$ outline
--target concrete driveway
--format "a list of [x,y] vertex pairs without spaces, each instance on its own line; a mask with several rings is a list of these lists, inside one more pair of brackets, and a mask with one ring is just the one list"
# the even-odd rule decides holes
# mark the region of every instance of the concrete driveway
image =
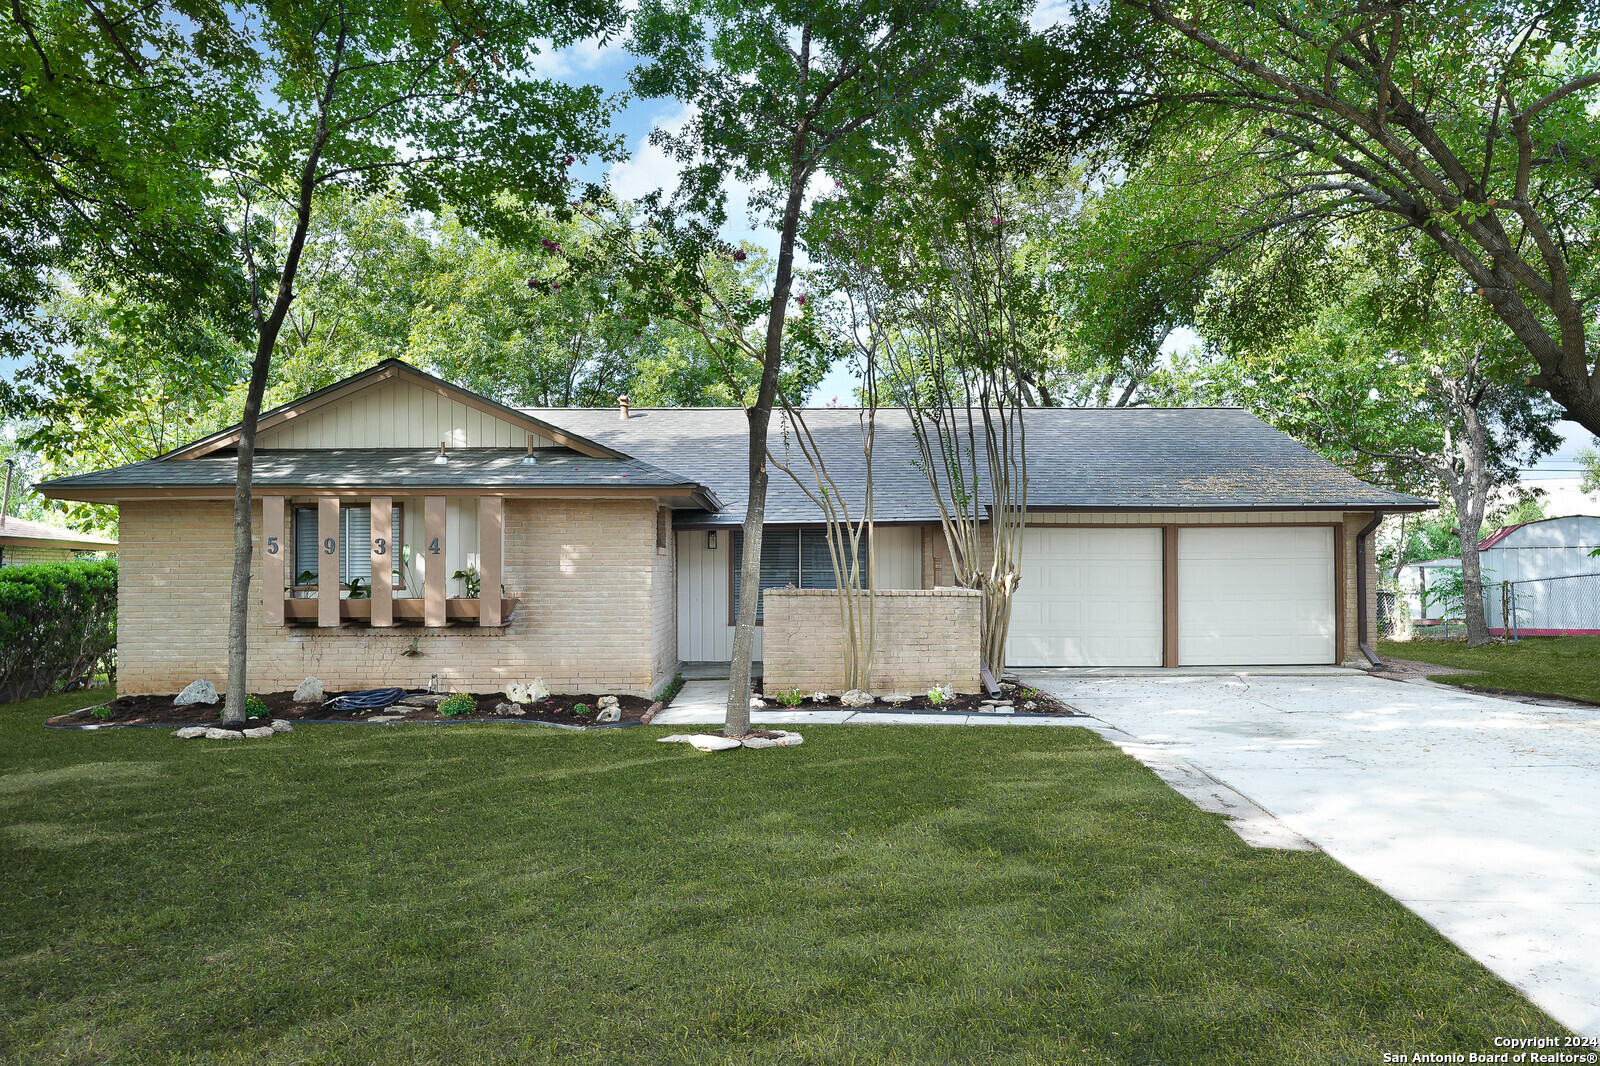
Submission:
[[1397,899],[1560,1021],[1584,1036],[1600,1036],[1600,709],[1558,710],[1468,694],[1441,685],[1393,682],[1353,672],[1297,676],[1089,676],[1063,671],[1020,671],[1028,681],[1108,724],[1104,732],[1133,753],[1185,759],[1260,805],[1326,852]]

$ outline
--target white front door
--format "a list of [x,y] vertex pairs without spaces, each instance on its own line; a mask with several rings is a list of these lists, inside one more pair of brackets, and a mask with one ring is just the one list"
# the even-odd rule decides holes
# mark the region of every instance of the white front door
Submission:
[[1028,527],[1023,534],[1020,584],[1014,596],[1007,649],[1008,666],[1160,666],[1162,662],[1162,532],[1155,528]]
[[1335,661],[1336,620],[1333,527],[1186,527],[1178,531],[1178,657],[1180,666],[1329,664]]

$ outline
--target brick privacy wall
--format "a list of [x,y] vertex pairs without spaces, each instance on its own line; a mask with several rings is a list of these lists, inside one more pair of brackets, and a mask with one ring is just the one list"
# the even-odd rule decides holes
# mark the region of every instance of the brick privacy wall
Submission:
[[[652,695],[666,684],[656,664],[652,615],[659,566],[655,546],[654,501],[532,501],[506,500],[504,587],[521,602],[505,628],[399,626],[385,630],[354,624],[336,629],[264,626],[258,549],[251,587],[249,658],[253,690],[265,692],[292,688],[306,675],[316,675],[332,690],[386,686],[424,687],[435,672],[447,689],[500,692],[508,682],[541,676],[554,691]],[[207,501],[126,502],[121,506],[119,598],[119,694],[172,693],[198,677],[212,680],[221,691],[226,681],[226,624],[231,561],[231,503]],[[254,509],[259,550],[260,501]],[[403,655],[416,639],[420,655]]]
[[[980,688],[978,668],[982,597],[976,590],[945,588],[933,590],[879,590],[876,594],[876,646],[870,686],[875,693],[899,692],[918,693],[951,682],[958,692],[977,692]],[[837,593],[830,590],[769,589],[764,592],[764,621],[763,688],[769,693],[791,690],[840,692],[843,688],[844,658]]]

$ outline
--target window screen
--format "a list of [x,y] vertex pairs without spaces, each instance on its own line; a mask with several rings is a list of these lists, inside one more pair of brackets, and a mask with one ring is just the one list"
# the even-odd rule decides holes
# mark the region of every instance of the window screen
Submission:
[[[352,578],[359,578],[365,583],[370,582],[372,538],[370,505],[354,505],[340,508],[340,583],[347,586]],[[316,585],[320,572],[320,561],[324,556],[321,549],[317,507],[296,506],[293,510],[294,534],[294,584],[302,586]],[[396,503],[392,511],[392,540],[399,541],[402,535],[402,507]],[[397,549],[392,543],[387,553],[396,558]]]
[[[781,588],[791,585],[801,588],[834,589],[836,585],[826,532],[821,530],[767,530],[763,536],[760,589]],[[736,617],[739,594],[742,583],[742,533],[734,532],[732,539],[732,617]],[[866,544],[864,536],[857,554],[864,569],[866,557]],[[764,602],[758,604],[757,621],[764,619]]]

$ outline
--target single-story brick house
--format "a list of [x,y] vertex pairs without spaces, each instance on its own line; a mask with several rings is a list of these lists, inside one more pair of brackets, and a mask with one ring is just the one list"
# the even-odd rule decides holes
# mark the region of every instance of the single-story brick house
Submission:
[[[455,687],[495,692],[508,681],[541,675],[555,690],[658,694],[683,664],[731,658],[739,534],[746,490],[746,418],[740,409],[514,409],[391,360],[262,415],[253,483],[257,548],[250,649],[253,684],[267,691],[315,674],[334,687],[425,684],[434,673]],[[1239,409],[1037,409],[1028,411],[1029,521],[1010,644],[1012,664],[1146,666],[1344,662],[1356,659],[1375,622],[1370,537],[1383,513],[1431,508],[1431,502],[1369,486]],[[198,676],[224,682],[236,430],[230,428],[148,461],[42,483],[49,496],[120,506],[119,685],[124,692],[168,691]],[[903,410],[880,410],[874,464],[880,589],[929,589],[948,584],[946,550]],[[774,471],[769,490],[762,587],[831,584],[819,513],[786,476]],[[859,411],[821,408],[807,417],[846,493],[861,486]],[[773,448],[792,439],[774,419]]]
[[0,512],[0,567],[49,562],[65,562],[96,553],[115,553],[118,545],[115,540],[21,518],[7,516]]

